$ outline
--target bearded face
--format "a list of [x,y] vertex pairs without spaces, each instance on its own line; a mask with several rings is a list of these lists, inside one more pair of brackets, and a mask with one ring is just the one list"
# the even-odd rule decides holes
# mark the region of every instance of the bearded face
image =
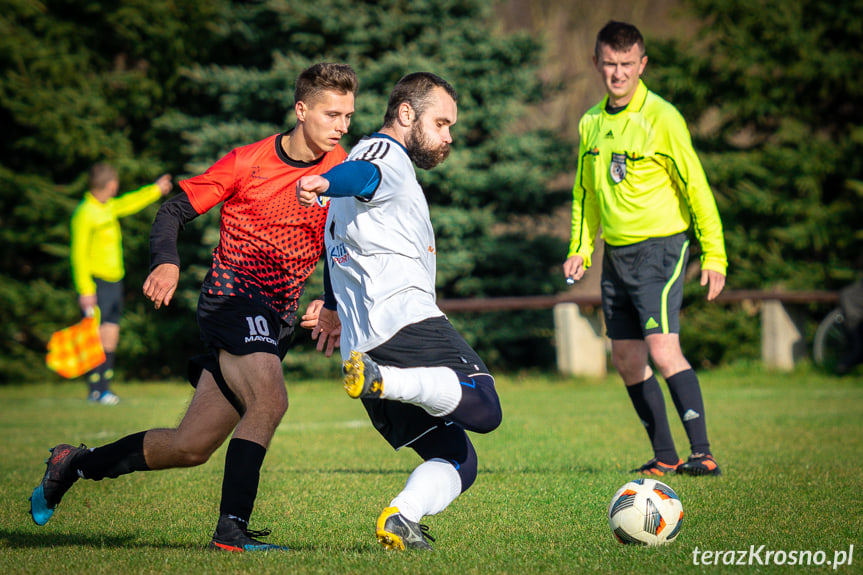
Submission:
[[413,125],[410,131],[405,138],[405,146],[409,156],[416,166],[422,169],[428,170],[433,168],[444,161],[448,156],[450,152],[449,143],[443,142],[436,146],[422,127],[422,122],[418,120]]

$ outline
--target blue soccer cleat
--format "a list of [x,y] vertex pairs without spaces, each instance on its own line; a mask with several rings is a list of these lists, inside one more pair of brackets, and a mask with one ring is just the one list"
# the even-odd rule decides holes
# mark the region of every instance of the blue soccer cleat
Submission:
[[50,449],[51,455],[46,461],[46,471],[41,482],[34,490],[30,498],[30,514],[37,525],[45,525],[52,516],[56,507],[60,502],[63,496],[78,478],[77,471],[74,467],[74,461],[82,453],[87,451],[86,446],[74,447],[67,444],[61,444]]
[[260,541],[253,537],[264,537],[270,534],[271,530],[249,530],[246,522],[234,516],[222,514],[219,519],[213,538],[209,546],[210,550],[234,552],[277,551],[286,551],[290,548]]

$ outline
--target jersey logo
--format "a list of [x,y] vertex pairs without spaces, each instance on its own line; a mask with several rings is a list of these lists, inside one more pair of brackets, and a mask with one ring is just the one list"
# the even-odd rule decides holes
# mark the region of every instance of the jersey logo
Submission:
[[332,248],[330,251],[330,256],[332,260],[335,264],[342,265],[348,262],[350,258],[349,254],[343,243],[340,243]]
[[250,178],[251,177],[257,179],[265,179],[263,180],[269,179],[267,178],[269,177],[260,175],[261,166],[253,166],[251,170]]
[[605,138],[609,139],[613,139],[614,137],[613,131],[611,130],[610,130],[605,134]]
[[322,196],[317,196],[316,201],[315,201],[317,206],[323,208],[327,207],[330,201],[330,197]]
[[626,154],[612,153],[612,158],[609,170],[611,179],[618,184],[622,182],[626,177],[627,173],[626,164]]
[[697,412],[692,409],[688,409],[684,414],[682,418],[684,422],[691,421],[697,419],[702,416]]

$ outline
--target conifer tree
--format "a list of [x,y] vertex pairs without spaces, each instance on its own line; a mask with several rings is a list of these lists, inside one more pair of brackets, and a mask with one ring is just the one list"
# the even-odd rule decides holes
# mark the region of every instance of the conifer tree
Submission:
[[[450,81],[459,93],[459,118],[454,130],[455,141],[450,159],[432,172],[418,171],[429,201],[438,241],[438,297],[472,297],[552,294],[563,287],[559,269],[566,247],[564,243],[519,222],[569,202],[569,185],[554,190],[548,185],[571,161],[572,149],[545,127],[524,125],[525,110],[548,94],[538,75],[541,44],[526,33],[506,34],[496,28],[492,5],[478,0],[385,0],[381,1],[327,0],[311,3],[274,0],[263,3],[245,3],[224,35],[217,57],[207,65],[193,66],[186,76],[199,107],[191,113],[181,110],[163,116],[159,128],[183,135],[188,173],[198,173],[232,148],[293,127],[293,81],[302,68],[321,60],[350,63],[359,73],[360,91],[350,133],[343,143],[348,148],[361,136],[380,127],[390,90],[403,74],[420,70],[435,72]],[[548,340],[552,322],[550,312],[529,312],[453,317],[480,351],[498,365],[549,364],[553,358]],[[194,225],[212,226],[216,216],[208,214]],[[308,291],[320,290],[317,276]],[[189,297],[198,287],[188,283]]]
[[686,3],[702,26],[689,42],[675,41],[651,47],[652,86],[678,106],[695,127],[693,136],[718,199],[725,226],[732,288],[834,289],[850,282],[861,268],[863,245],[863,121],[863,82],[858,71],[863,67],[863,1],[833,2],[815,0],[752,2],[709,0],[690,0]]
[[[729,263],[728,289],[838,289],[852,282],[863,270],[863,111],[863,82],[858,71],[863,69],[863,1],[825,2],[818,0],[748,2],[715,0],[687,0],[685,4],[700,26],[690,38],[649,45],[648,85],[676,105],[692,125],[694,142],[716,195],[724,226]],[[758,335],[745,309],[703,305],[703,293],[689,293],[686,328],[698,336],[685,338],[687,356],[708,358],[713,364],[728,358],[757,357]],[[828,311],[822,306],[812,306],[811,326]]]
[[[86,172],[95,161],[109,161],[118,168],[123,189],[130,190],[152,181],[162,173],[175,170],[169,148],[155,138],[151,123],[178,99],[179,68],[208,53],[209,26],[219,23],[224,5],[221,1],[183,0],[154,0],[127,2],[48,0],[37,2],[15,0],[4,2],[0,18],[0,122],[5,127],[0,143],[0,233],[6,247],[0,256],[0,318],[7,336],[0,340],[0,381],[42,380],[51,376],[44,365],[45,343],[52,332],[80,318],[69,266],[69,218],[86,189]],[[123,221],[127,279],[127,312],[125,320],[145,325],[141,298],[135,298],[147,266],[148,231],[154,208]],[[150,343],[138,329],[125,329],[119,352],[125,358],[141,357]]]

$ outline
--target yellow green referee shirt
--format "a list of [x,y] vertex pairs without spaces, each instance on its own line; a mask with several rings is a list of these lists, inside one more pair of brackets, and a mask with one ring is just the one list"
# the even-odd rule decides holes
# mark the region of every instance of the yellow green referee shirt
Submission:
[[119,218],[136,213],[157,200],[162,196],[159,186],[154,183],[140,189],[109,200],[104,203],[100,202],[88,191],[74,212],[71,221],[71,261],[74,285],[79,295],[91,295],[96,293],[94,278],[115,282],[121,280],[124,275],[122,240]]
[[692,146],[690,133],[682,116],[672,105],[651,91],[640,81],[633,98],[625,109],[613,115],[606,111],[607,96],[582,117],[579,124],[579,162],[573,193],[572,234],[568,257],[582,255],[586,268],[590,266],[597,228],[601,222],[603,239],[612,246],[629,245],[649,238],[669,236],[686,230],[692,225],[702,248],[701,264],[703,269],[726,273],[727,263],[721,222],[713,195],[700,162]]

